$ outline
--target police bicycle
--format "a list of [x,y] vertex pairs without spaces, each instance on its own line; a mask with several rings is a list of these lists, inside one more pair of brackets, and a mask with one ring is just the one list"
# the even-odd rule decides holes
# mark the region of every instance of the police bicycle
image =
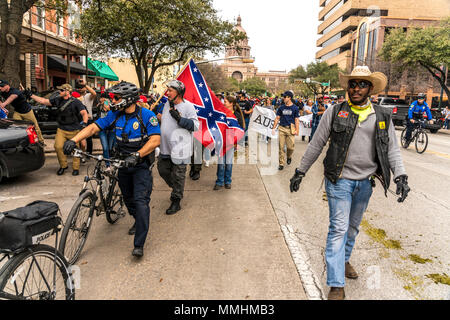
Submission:
[[[27,206],[6,212],[0,213],[0,229],[2,233],[0,241],[1,245],[0,254],[0,299],[17,300],[75,300],[75,288],[69,264],[61,253],[56,249],[58,245],[58,235],[63,221],[57,214],[59,208],[55,203],[36,201]],[[55,247],[39,243],[53,236],[55,234]],[[49,210],[49,205],[53,207]]]
[[[62,233],[59,250],[66,258],[71,265],[77,261],[86,242],[88,234],[90,230],[94,213],[98,216],[105,214],[107,220],[110,224],[114,224],[126,214],[124,201],[118,185],[118,169],[124,165],[124,161],[115,159],[109,159],[105,158],[101,155],[95,156],[75,148],[73,157],[85,157],[96,160],[96,164],[92,174],[85,177],[82,189],[69,214]],[[108,171],[103,164],[107,162],[111,163]]]
[[408,148],[409,144],[415,140],[415,147],[416,151],[420,154],[424,153],[427,147],[428,143],[428,136],[426,132],[424,127],[425,123],[425,119],[419,119],[415,125],[413,132],[411,134],[411,138],[408,142],[406,138],[406,134],[407,128],[404,129],[401,134],[401,144],[404,149]]

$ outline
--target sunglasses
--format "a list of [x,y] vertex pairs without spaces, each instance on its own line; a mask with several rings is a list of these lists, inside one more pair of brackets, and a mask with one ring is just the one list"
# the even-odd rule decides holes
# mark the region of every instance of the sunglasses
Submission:
[[359,81],[351,80],[348,83],[349,87],[353,89],[357,88],[355,87],[357,86],[362,89],[370,87],[372,84],[368,81],[363,80],[358,82]]

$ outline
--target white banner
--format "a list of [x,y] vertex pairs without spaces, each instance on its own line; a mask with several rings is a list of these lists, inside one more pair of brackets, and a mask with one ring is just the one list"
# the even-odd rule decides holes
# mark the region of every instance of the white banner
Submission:
[[312,117],[314,115],[310,114],[309,115],[303,116],[299,118],[300,122],[299,127],[299,136],[310,136],[311,133]]
[[276,117],[276,113],[273,110],[259,106],[255,106],[249,123],[249,130],[255,131],[263,135],[268,136],[275,139],[278,135],[272,136],[272,131],[274,123]]

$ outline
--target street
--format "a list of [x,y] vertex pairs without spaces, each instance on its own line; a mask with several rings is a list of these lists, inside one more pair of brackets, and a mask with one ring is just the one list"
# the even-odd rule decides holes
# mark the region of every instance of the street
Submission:
[[[298,136],[292,164],[280,172],[265,171],[263,165],[236,164],[233,169],[233,190],[212,191],[216,167],[203,168],[200,181],[195,182],[187,179],[186,196],[182,203],[183,210],[172,218],[163,214],[169,203],[169,189],[158,175],[157,170],[153,170],[155,183],[151,203],[151,224],[144,257],[140,262],[131,257],[132,238],[126,234],[133,221],[129,216],[110,226],[104,216],[96,217],[86,245],[76,267],[80,272],[77,299],[325,299],[327,293],[324,254],[328,224],[328,206],[323,197],[323,153],[305,177],[298,193],[289,193],[289,181],[307,146]],[[402,153],[412,190],[405,203],[399,204],[390,192],[386,198],[380,185],[376,187],[361,227],[351,261],[359,275],[358,280],[347,280],[346,295],[347,300],[368,299],[449,299],[449,286],[432,280],[450,274],[449,232],[450,208],[447,197],[450,186],[450,135],[446,133],[429,134],[429,146],[424,154],[418,155],[412,145]],[[57,202],[65,219],[78,194],[86,169],[94,167],[92,160],[81,167],[80,176],[72,177],[70,168],[62,178],[55,175],[58,166],[55,153],[47,153],[46,165],[41,169],[21,177],[5,180],[0,186],[0,201],[1,211],[19,207],[38,199]],[[48,139],[47,150],[51,151],[53,142]],[[389,188],[395,191],[395,184]],[[399,138],[402,130],[397,130]]]
[[[425,153],[421,155],[417,154],[412,144],[407,150],[402,149],[402,155],[409,178],[409,184],[412,190],[403,205],[397,202],[397,197],[389,193],[387,199],[379,182],[376,187],[363,221],[350,262],[359,274],[358,280],[346,280],[346,299],[450,299],[450,290],[447,277],[447,285],[433,282],[439,275],[450,275],[450,253],[446,249],[450,240],[449,230],[450,216],[449,192],[450,188],[450,135],[446,132],[441,131],[437,134],[429,134],[429,145]],[[328,206],[323,197],[324,188],[322,184],[324,151],[303,180],[298,193],[289,194],[289,180],[308,144],[297,137],[296,149],[293,158],[293,164],[279,174],[262,176],[281,225],[289,228],[289,244],[303,252],[307,259],[307,264],[317,278],[312,289],[315,293],[314,287],[327,294],[324,252],[328,227]],[[392,181],[390,189],[395,192],[395,185]],[[398,127],[396,131],[399,140],[401,131]],[[310,279],[307,270],[304,277]]]

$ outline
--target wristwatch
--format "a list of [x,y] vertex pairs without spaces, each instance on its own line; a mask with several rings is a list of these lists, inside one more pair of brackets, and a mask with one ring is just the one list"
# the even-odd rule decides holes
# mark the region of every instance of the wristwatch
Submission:
[[139,152],[135,152],[134,154],[139,160],[141,157]]

